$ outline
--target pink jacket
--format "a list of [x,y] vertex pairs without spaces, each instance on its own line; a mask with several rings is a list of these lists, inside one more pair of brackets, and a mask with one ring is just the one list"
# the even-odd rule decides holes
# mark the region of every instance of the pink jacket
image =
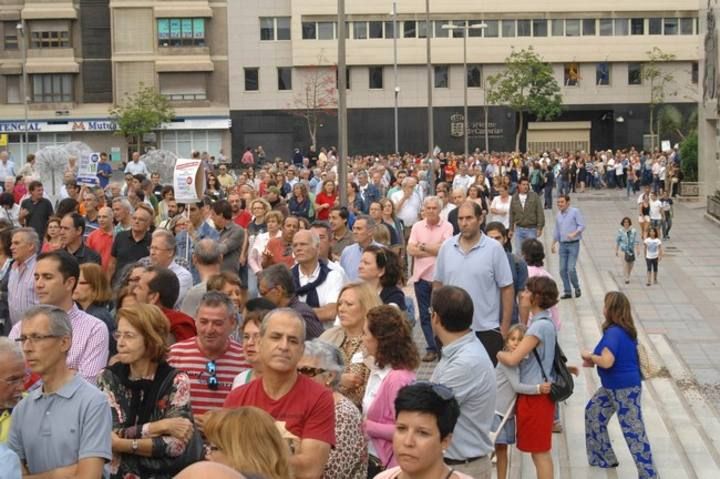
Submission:
[[415,381],[416,375],[415,371],[401,370],[391,370],[383,380],[374,401],[368,409],[364,424],[366,433],[376,450],[383,465],[389,468],[398,465],[393,453],[392,440],[395,428],[395,409],[394,404],[398,391],[403,387]]

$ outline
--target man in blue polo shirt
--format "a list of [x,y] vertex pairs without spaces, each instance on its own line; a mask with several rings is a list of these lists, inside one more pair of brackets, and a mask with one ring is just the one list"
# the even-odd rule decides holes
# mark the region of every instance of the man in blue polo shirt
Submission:
[[473,201],[465,201],[458,206],[458,223],[461,233],[446,240],[438,252],[433,283],[434,289],[444,285],[457,286],[467,291],[472,298],[474,308],[472,328],[484,346],[493,364],[497,363],[496,355],[503,347],[503,339],[510,326],[514,299],[513,278],[504,248],[496,241],[483,234],[480,228],[483,216],[482,207]]
[[576,297],[581,297],[581,291],[575,266],[579,255],[580,243],[585,226],[585,222],[579,209],[574,207],[570,207],[570,195],[562,195],[556,200],[559,210],[556,220],[552,248],[552,253],[558,252],[557,246],[559,242],[560,275],[563,282],[564,292],[560,299],[571,299],[571,284],[574,289]]

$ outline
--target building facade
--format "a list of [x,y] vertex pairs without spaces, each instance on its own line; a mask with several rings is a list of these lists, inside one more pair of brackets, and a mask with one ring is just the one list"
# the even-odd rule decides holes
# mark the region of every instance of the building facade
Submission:
[[[402,151],[424,152],[427,148],[427,68],[426,35],[431,35],[431,52],[435,143],[447,151],[463,151],[463,29],[448,29],[445,25],[468,26],[467,72],[470,148],[484,148],[484,111],[486,78],[501,71],[511,50],[531,47],[552,66],[562,90],[564,112],[552,127],[535,123],[520,145],[535,148],[557,145],[595,149],[641,145],[647,139],[651,88],[641,72],[654,46],[675,57],[660,68],[674,77],[666,87],[666,100],[687,116],[698,102],[698,5],[696,0],[602,1],[589,10],[586,2],[552,1],[479,2],[468,0],[430,1],[430,26],[425,23],[425,0],[397,0],[397,21],[393,22],[391,1],[367,0],[362,2],[347,2],[348,127],[350,153],[394,150],[393,107],[395,88],[393,36],[397,36],[397,81],[399,108],[399,146]],[[245,147],[263,145],[269,156],[287,157],[294,148],[307,148],[310,142],[307,126],[297,113],[304,108],[334,110],[334,104],[320,109],[312,98],[333,93],[337,55],[337,2],[333,0],[274,0],[263,2],[232,2],[229,6],[230,109],[233,122],[233,144],[236,154]],[[503,106],[489,106],[487,127],[491,150],[513,150],[516,116]],[[337,142],[337,120],[330,114],[323,117],[317,130],[318,145],[327,145]]]
[[700,81],[701,92],[699,98],[698,133],[698,161],[700,194],[703,196],[712,194],[720,188],[720,49],[718,42],[720,31],[717,24],[720,19],[720,5],[718,0],[703,0],[700,6],[700,23],[702,35],[699,42],[701,83]]
[[[0,93],[0,134],[6,134],[7,148],[19,165],[27,153],[32,153],[45,146],[76,141],[86,142],[93,150],[109,152],[114,162],[127,159],[129,145],[124,138],[114,134],[115,126],[109,117],[109,108],[137,90],[140,85],[153,86],[170,99],[177,119],[145,138],[144,146],[170,150],[181,156],[189,156],[192,150],[206,151],[215,156],[223,147],[228,154],[230,147],[227,70],[227,3],[206,0],[55,0],[0,0]],[[27,74],[26,89],[23,78],[23,66]],[[28,136],[25,142],[26,106]]]

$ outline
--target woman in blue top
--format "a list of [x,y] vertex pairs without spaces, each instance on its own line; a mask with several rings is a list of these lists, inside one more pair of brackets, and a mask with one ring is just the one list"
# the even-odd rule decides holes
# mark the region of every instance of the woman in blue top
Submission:
[[607,426],[611,417],[617,413],[623,434],[636,464],[640,478],[656,478],[657,474],[653,461],[650,445],[647,438],[641,410],[641,376],[637,351],[637,335],[628,298],[622,292],[610,292],[605,295],[604,312],[603,336],[593,352],[583,351],[582,356],[586,367],[598,366],[601,385],[587,405],[585,412],[586,446],[589,465],[604,468],[618,467],[618,463],[609,438]]

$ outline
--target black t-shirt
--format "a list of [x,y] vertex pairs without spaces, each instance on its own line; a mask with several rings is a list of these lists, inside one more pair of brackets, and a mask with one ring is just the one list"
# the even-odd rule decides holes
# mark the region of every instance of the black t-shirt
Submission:
[[33,228],[38,234],[41,240],[44,238],[46,232],[48,220],[53,215],[53,207],[51,202],[45,198],[41,198],[37,203],[33,203],[31,199],[27,198],[22,202],[20,206],[29,212],[25,219],[25,224],[28,226]]
[[73,253],[70,253],[66,248],[66,251],[74,256],[80,265],[87,263],[93,263],[101,266],[101,256],[94,250],[89,247],[83,242],[77,250]]
[[379,295],[381,300],[384,304],[393,304],[397,305],[400,310],[406,311],[407,307],[405,300],[405,296],[402,290],[396,286],[391,287],[384,287],[381,291]]
[[132,235],[132,230],[128,230],[117,234],[113,242],[111,252],[111,256],[116,259],[115,277],[117,278],[126,266],[143,258],[149,256],[149,249],[151,241],[151,233],[148,231],[140,241],[135,241]]

